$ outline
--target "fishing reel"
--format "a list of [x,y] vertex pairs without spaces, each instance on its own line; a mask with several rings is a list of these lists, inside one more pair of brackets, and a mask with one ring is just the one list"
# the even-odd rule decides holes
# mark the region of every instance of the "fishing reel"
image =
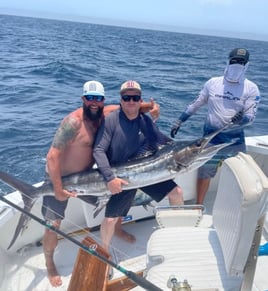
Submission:
[[186,279],[182,282],[178,281],[174,275],[171,275],[168,280],[167,285],[168,288],[172,289],[172,291],[191,291],[191,287]]

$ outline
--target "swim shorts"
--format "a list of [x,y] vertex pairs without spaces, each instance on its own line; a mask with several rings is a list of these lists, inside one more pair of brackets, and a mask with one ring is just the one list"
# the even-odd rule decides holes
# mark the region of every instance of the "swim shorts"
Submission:
[[[64,219],[65,215],[65,209],[67,208],[68,200],[62,201],[57,200],[55,197],[56,196],[44,196],[43,199],[42,209],[41,211],[43,216],[45,220],[52,221],[60,219],[60,220]],[[47,183],[50,182],[49,175],[46,173],[44,181],[46,181],[43,183]]]
[[[112,195],[108,202],[106,206],[105,217],[121,217],[126,216],[131,206],[137,190],[133,189],[131,190],[125,190],[118,194]],[[174,189],[177,185],[172,179],[167,181],[148,186],[139,188],[157,202],[161,201],[170,191]]]

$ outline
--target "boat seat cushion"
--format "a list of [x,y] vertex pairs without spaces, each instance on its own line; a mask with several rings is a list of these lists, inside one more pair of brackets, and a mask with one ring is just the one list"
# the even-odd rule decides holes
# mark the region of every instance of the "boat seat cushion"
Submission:
[[262,171],[250,155],[240,153],[235,157],[226,159],[222,166],[217,193],[213,209],[213,224],[216,230],[223,253],[227,272],[231,275],[238,275],[243,273],[244,268],[254,235],[258,219],[264,214],[267,197],[268,184],[266,175]]

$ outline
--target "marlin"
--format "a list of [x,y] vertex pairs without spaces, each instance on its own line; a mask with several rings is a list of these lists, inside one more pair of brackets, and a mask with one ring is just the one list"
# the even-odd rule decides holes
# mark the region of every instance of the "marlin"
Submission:
[[[225,143],[217,145],[213,145],[209,144],[212,138],[228,127],[226,126],[211,134],[201,138],[197,139],[192,142],[177,142],[173,141],[159,149],[156,153],[146,157],[133,160],[112,169],[116,176],[128,181],[128,185],[123,185],[122,190],[135,189],[172,179],[179,173],[183,173],[195,170],[211,159],[221,149],[233,143]],[[111,194],[107,188],[107,184],[98,169],[94,169],[81,172],[62,177],[63,187],[69,191],[76,192],[78,198],[97,207],[95,217],[106,204]],[[0,171],[0,179],[2,181],[21,193],[24,204],[24,209],[29,213],[37,199],[41,196],[54,195],[52,183],[47,181],[40,186],[36,187],[20,180],[8,173]],[[14,234],[8,249],[13,245],[19,235],[25,228],[29,219],[23,212],[19,220]],[[137,202],[132,205],[146,205],[138,196]],[[149,199],[146,203],[150,203]]]

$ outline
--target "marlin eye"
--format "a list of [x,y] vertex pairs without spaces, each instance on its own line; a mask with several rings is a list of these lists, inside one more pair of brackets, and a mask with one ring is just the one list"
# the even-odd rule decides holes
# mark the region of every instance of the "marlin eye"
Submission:
[[200,139],[196,141],[196,146],[200,147],[202,144],[202,140]]

